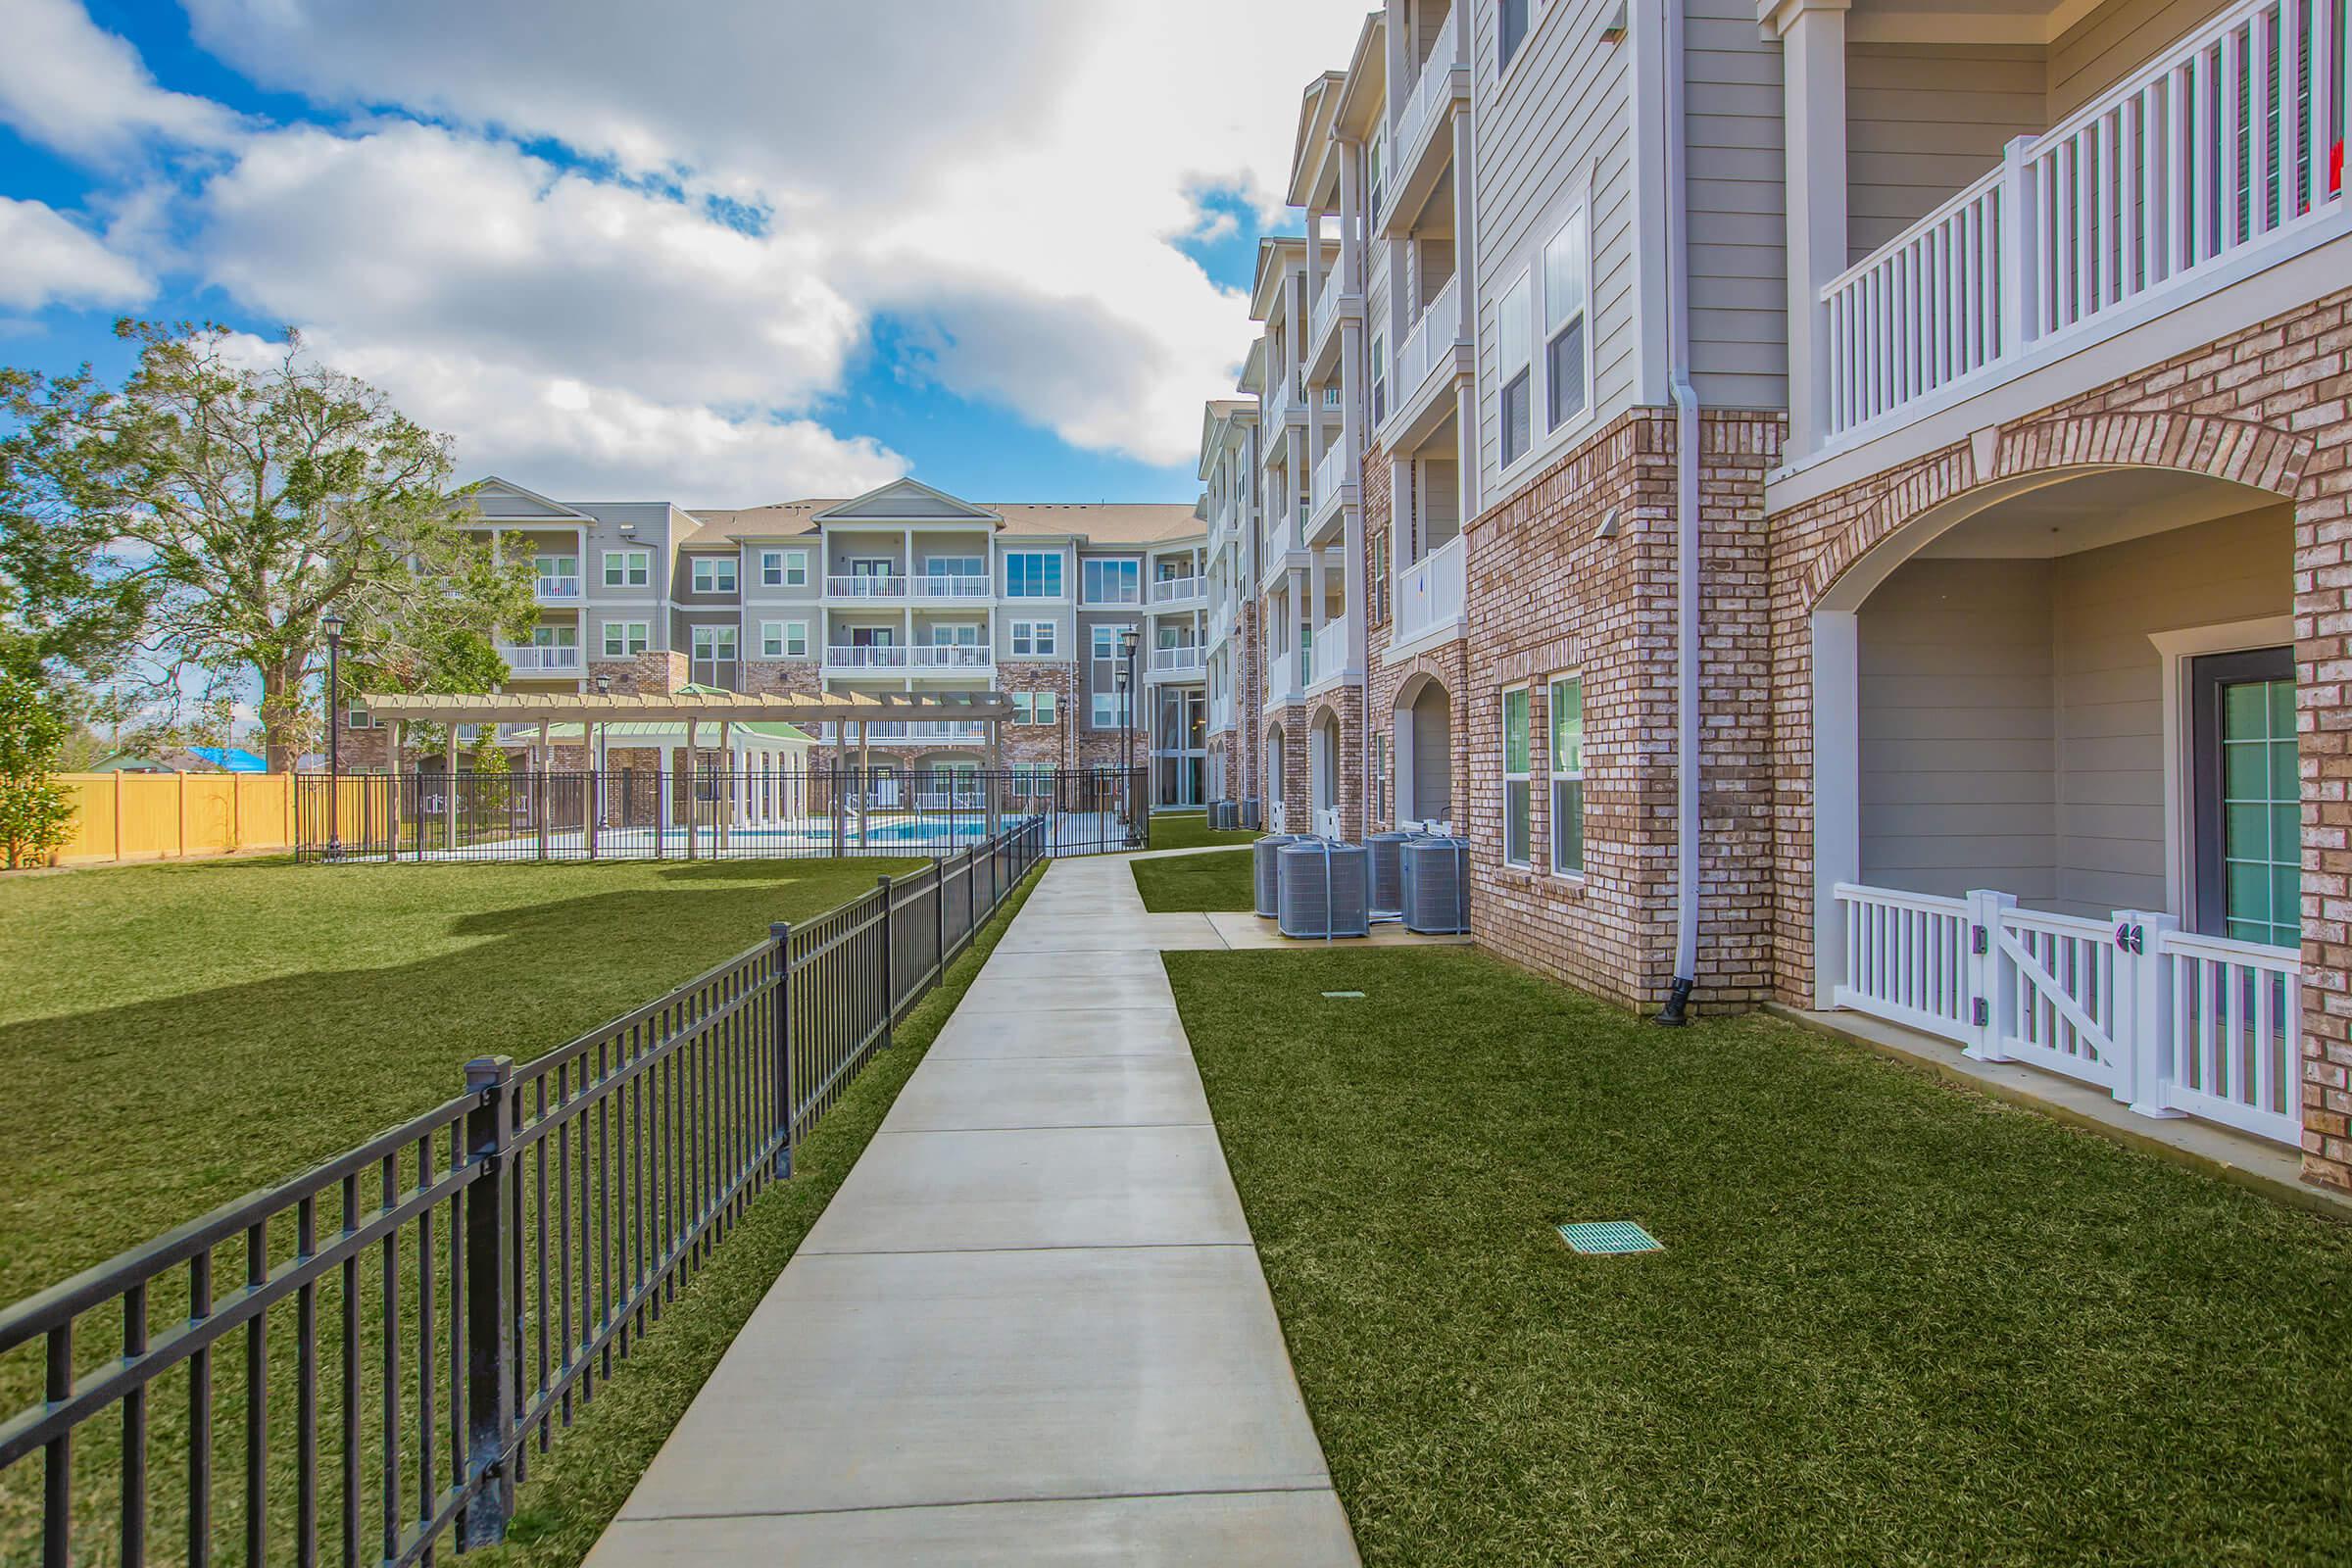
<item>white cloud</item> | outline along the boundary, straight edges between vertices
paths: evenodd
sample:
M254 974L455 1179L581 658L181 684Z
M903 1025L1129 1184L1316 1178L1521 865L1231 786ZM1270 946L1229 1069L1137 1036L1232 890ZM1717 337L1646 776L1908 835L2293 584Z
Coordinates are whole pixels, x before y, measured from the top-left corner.
M0 0L0 119L32 140L80 160L111 161L127 157L155 138L176 145L219 147L235 137L239 117L210 100L160 88L129 42L95 25L77 0Z
M133 261L118 254L46 204L0 197L0 307L29 312L54 303L104 308L133 306L149 296L154 283Z

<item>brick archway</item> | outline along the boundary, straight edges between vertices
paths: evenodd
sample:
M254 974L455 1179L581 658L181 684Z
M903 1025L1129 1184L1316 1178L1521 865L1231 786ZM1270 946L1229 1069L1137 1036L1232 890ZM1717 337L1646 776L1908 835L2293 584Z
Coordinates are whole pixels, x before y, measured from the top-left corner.
M2298 498L2316 444L2313 439L2266 423L2221 416L2163 413L2107 413L2030 420L1984 433L1925 460L1877 497L1852 524L1828 541L1806 570L1806 608L1818 607L1853 568L1881 547L1936 516L1950 504L2031 488L2031 481L2128 467L2163 468L2237 484L2291 500Z

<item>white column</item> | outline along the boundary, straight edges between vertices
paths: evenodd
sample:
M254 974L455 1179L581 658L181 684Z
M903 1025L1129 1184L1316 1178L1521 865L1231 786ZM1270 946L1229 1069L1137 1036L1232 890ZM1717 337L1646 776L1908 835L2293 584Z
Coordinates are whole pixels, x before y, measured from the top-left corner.
M1474 183L1472 165L1471 117L1466 113L1456 112L1452 119L1453 152L1454 254L1457 279L1458 336L1461 341L1475 341L1477 304ZM1456 12L1465 9L1457 3Z
M1456 388L1458 532L1465 532L1478 512L1482 463L1477 387L1475 377L1459 382Z
M1362 293L1364 249L1359 232L1362 225L1359 189L1359 161L1362 156L1362 143L1350 140L1342 140L1339 183L1341 254L1340 279L1342 294Z
M1309 207L1305 217L1306 255L1305 283L1307 314L1305 320L1311 322L1312 312L1319 304L1323 291L1328 285L1322 261L1320 240L1325 214L1322 209Z
M1853 612L1817 612L1812 618L1812 816L1813 838L1815 1007L1831 1007L1842 965L1842 936L1834 890L1838 881L1859 881L1858 618Z
M1848 266L1845 43L1846 0L1783 0L1766 24L1783 41L1786 168L1785 173L1788 272L1788 394L1791 455L1817 450L1828 429L1830 348L1829 318L1821 291Z

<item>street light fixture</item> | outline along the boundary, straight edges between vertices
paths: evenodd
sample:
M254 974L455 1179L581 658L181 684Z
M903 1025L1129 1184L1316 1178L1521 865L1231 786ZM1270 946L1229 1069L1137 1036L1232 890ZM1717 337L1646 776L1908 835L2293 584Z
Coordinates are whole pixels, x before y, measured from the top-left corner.
M1121 661L1117 670L1117 688L1119 693L1122 742L1122 770L1121 789L1125 793L1131 841L1136 837L1134 830L1140 804L1133 775L1132 753L1136 726L1137 658L1140 645L1140 630L1131 626L1120 633L1118 643Z
M327 860L339 860L342 856L339 834L340 802L339 765L339 648L346 622L338 612L330 611L321 618L320 625L327 642L329 661L324 703L327 731L330 785L328 811L328 841L325 852Z

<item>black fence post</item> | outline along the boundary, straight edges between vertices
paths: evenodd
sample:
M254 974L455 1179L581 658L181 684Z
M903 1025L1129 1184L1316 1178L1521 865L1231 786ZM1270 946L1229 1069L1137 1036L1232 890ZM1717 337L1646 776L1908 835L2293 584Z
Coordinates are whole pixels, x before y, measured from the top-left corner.
M946 881L945 869L946 857L941 857L932 861L933 897L935 937L935 962L934 973L936 982L944 984L949 957L945 919Z
M508 1055L475 1058L466 1066L466 1091L476 1099L465 1124L468 1157L482 1166L466 1193L464 1252L466 1301L467 1447L465 1476L474 1491L466 1507L458 1538L461 1551L503 1543L514 1506L514 1477L506 1456L515 1418L514 1384L510 1366L515 1324L511 1321L509 1250L518 1245L509 1226L506 1200L509 1184L509 1089L514 1064Z
M895 921L891 876L884 874L878 878L877 890L881 903L880 969L885 1012L881 1045L885 1050L893 1044L897 1004L897 993L893 957L893 928Z
M776 1112L783 1141L774 1165L774 1175L781 1180L792 1176L796 1113L792 1077L792 1053L790 923L771 923L773 985L771 996L771 1049L774 1056L773 1077L778 1103Z

